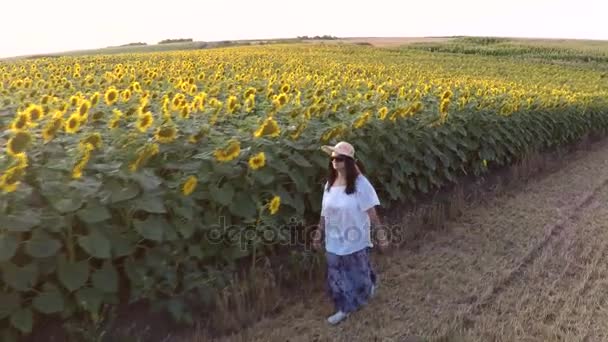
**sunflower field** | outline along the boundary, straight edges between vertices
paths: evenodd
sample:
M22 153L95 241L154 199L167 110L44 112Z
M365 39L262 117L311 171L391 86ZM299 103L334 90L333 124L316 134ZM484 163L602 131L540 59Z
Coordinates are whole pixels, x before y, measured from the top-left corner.
M276 247L269 242L290 241L279 227L296 219L316 219L320 208L322 186L329 160L319 146L345 140L351 142L384 203L409 200L416 194L434 191L466 174L479 175L494 166L512 163L535 151L573 143L589 133L603 134L608 126L608 78L593 69L495 57L438 54L417 50L384 50L362 46L274 45L224 48L208 50L50 58L0 62L0 329L4 340L33 331L38 316L55 315L64 319L82 312L96 318L104 305L144 299L163 303L179 318L182 294L195 292L202 298L222 282L222 273L240 259L261 257ZM226 226L237 236L250 235L251 239L217 239ZM275 232L270 241L258 235Z

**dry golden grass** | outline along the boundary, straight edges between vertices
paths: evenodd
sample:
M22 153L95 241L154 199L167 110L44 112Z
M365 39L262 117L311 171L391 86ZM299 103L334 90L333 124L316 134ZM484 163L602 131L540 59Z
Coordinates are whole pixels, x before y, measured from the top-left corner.
M606 299L608 287L608 268L605 261L608 244L608 146L605 142L589 151L576 154L570 162L557 171L516 188L501 188L501 196L486 197L486 201L464 205L461 216L446 223L447 230L429 232L415 248L398 249L384 256L373 255L379 275L380 285L378 294L369 305L335 328L329 326L324 319L333 309L324 293L317 292L296 301L276 316L267 318L222 341L417 341L419 336L431 341L604 341L608 335ZM202 331L181 341L209 341ZM521 169L538 167L532 160Z

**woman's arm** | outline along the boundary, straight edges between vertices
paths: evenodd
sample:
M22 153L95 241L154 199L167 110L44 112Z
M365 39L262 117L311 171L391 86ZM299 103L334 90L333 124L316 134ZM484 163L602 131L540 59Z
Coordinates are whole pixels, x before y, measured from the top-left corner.
M381 223L376 211L375 207L373 207L369 209L368 208L367 212L370 218L371 223L372 227L376 227L380 226Z

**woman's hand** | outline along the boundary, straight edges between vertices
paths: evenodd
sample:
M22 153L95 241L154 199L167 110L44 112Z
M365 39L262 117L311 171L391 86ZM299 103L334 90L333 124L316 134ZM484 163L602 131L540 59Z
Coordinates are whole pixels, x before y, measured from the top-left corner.
M321 249L322 243L321 243L322 241L321 234L320 234L317 229L314 234L312 244L314 250L318 251Z
M376 208L372 208L367 211L372 225L372 231L378 246L381 252L383 252L387 250L389 246L389 232L386 226L382 225L380 220L375 209Z
M381 252L385 252L388 248L390 244L388 231L387 230L385 226L377 226L375 230L376 234L376 238L378 242L377 244Z

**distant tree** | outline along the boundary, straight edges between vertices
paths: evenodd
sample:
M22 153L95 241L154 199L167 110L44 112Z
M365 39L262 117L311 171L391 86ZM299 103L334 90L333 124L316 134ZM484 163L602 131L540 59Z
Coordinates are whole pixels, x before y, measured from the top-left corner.
M191 38L185 39L181 38L183 39L166 39L159 42L158 44L165 44L176 43L193 42L193 39Z
M335 40L339 38L334 36L329 35L325 35L321 36L317 35L313 37L305 36L299 36L296 38L303 40Z
M148 44L144 42L132 42L134 43L123 44L125 45L120 45L121 47L132 46L145 46Z

